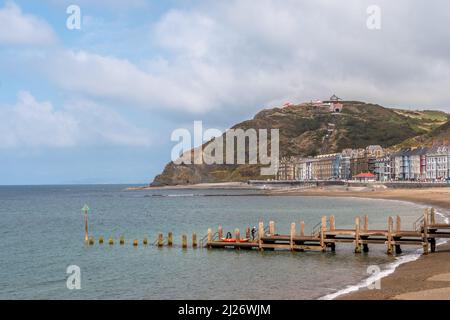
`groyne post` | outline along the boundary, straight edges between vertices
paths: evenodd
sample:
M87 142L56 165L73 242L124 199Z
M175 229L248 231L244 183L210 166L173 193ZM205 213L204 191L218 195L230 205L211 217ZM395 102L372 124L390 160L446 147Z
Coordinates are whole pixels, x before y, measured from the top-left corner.
M429 249L428 234L428 209L426 209L424 214L423 225L423 253L424 255L428 254Z
M335 219L334 215L331 215L330 218L330 222L329 229L330 231L334 231L335 229Z
M273 221L269 221L269 233L270 235L274 235L275 233L275 222Z
M208 228L207 235L207 247L210 248L211 248L212 238L212 229L210 228Z
M396 219L396 232L399 233L400 233L401 229L401 218L398 214L397 216Z
M294 249L294 239L296 231L296 225L295 223L291 223L290 234L290 248L292 252Z
M305 236L305 225L304 221L301 221L300 224L300 236L303 237Z
M167 241L167 246L171 247L173 244L173 234L172 232L168 232Z
M360 233L360 218L359 216L355 218L355 253L361 253Z
M369 229L369 222L368 215L365 215L364 220L364 231L366 231L366 233Z
M258 227L258 244L259 250L263 251L262 244L262 239L264 236L264 224L263 222L259 222Z
M388 218L388 224L387 241L387 254L389 255L393 254L392 236L393 228L393 219L390 215Z
M222 225L219 225L218 228L218 236L220 242L223 238L223 230Z
M322 216L321 222L320 235L320 246L322 247L322 251L324 251L326 250L324 238L324 233L326 230L327 226L327 218L326 216Z
M187 248L187 237L184 233L182 236L182 248L185 249Z
M158 247L162 247L164 243L164 238L163 233L159 233L158 236L157 245Z
M435 215L435 209L433 208L431 208L430 217L430 224L436 224L435 217L436 213Z
M192 236L192 246L193 248L197 248L198 244L197 246L197 237L196 233L193 233Z

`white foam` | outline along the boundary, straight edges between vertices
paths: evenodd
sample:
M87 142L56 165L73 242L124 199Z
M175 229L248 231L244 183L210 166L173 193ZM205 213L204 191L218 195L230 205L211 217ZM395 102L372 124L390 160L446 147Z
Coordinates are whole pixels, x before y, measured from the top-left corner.
M334 293L323 296L318 300L332 300L342 295L343 295L360 290L361 288L365 288L372 284L376 281L381 279L393 273L397 267L405 263L417 260L421 255L420 253L414 253L416 254L411 254L403 256L397 257L395 262L387 265L385 269L378 273L374 274L363 280L359 283L355 285L351 285Z

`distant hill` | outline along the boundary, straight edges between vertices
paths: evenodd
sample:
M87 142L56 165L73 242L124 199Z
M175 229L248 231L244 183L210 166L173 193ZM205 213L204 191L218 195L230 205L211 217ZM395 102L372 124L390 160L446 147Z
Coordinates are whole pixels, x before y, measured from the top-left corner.
M278 128L280 132L280 150L281 156L299 155L304 156L313 156L318 154L338 152L345 148L360 148L373 144L378 144L384 147L396 147L406 143L416 144L423 138L426 142L448 136L448 123L450 116L444 112L428 110L424 111L416 111L385 108L380 105L355 101L344 101L342 113L331 113L327 108L315 106L309 103L262 110L251 119L240 123L231 128L235 129L240 128L245 130L250 128L259 129L267 129ZM259 178L259 167L255 165L175 165L169 162L160 175L156 176L151 185L155 186L211 182L242 181Z

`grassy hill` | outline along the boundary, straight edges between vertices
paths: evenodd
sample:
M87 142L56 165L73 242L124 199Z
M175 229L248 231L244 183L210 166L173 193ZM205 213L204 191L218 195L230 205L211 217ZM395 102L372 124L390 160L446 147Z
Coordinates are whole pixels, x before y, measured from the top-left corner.
M233 129L240 128L245 130L250 128L259 129L267 129L278 128L280 132L280 152L281 156L299 155L304 156L313 156L319 154L338 152L345 148L361 148L371 144L378 144L384 147L395 147L410 143L412 145L422 141L448 135L448 131L442 126L450 119L448 114L438 111L416 111L384 108L380 105L355 101L345 101L343 111L339 113L330 113L327 108L319 107L306 103L281 108L265 109L256 114L253 119L245 121L233 126ZM242 181L258 178L269 178L259 176L259 167L255 165L176 165L169 163L160 175L156 176L152 184L154 186L211 182Z

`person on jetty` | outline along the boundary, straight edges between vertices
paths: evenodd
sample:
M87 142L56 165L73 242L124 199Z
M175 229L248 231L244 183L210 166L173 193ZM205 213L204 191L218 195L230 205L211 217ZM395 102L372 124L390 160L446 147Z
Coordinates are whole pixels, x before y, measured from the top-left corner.
M252 239L253 240L255 240L256 228L255 226L254 226L251 231Z

